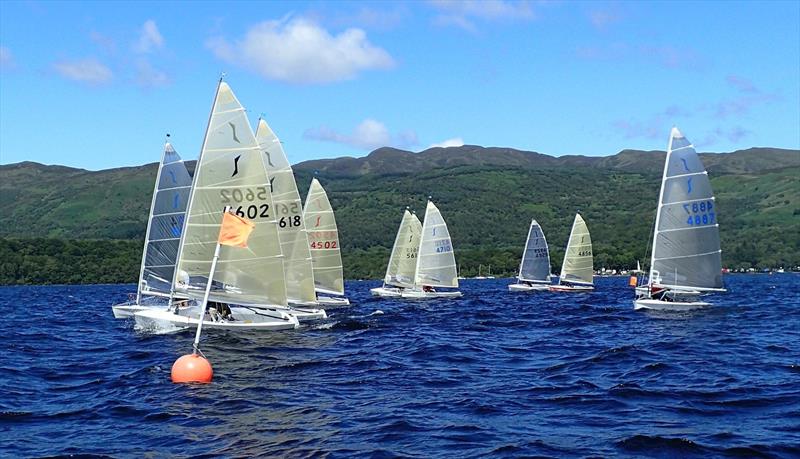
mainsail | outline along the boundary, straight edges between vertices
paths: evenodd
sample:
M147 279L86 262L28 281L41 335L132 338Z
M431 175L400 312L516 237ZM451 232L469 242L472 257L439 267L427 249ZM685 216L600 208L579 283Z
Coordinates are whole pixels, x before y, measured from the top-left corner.
M695 290L722 289L721 256L717 208L707 173L693 146L677 129L673 127L666 157L655 227L649 278L651 283L674 288L687 288Z
M562 281L583 283L588 284L593 284L593 260L591 239L587 225L580 215L576 214L571 231L562 266L560 277Z
M219 83L204 142L196 168L187 213L186 226L181 239L177 267L173 284L175 290L199 299L208 282L210 267L220 228L223 208L230 206L233 212L254 222L256 226L250 235L247 249L222 246L214 275L210 299L214 301L255 306L287 305L282 255L278 235L278 225L271 195L264 156L259 148L244 109L226 83Z
M310 243L315 286L318 291L325 293L340 295L344 295L343 273L338 234L334 213L327 195L318 180L314 178L311 183L303 210L305 225Z
M415 285L420 286L443 287L458 287L457 271L452 244L447 226L437 207L432 202L428 200L422 231L415 275Z
M269 185L279 229L278 231L284 262L287 295L289 302L312 302L316 300L311 256L308 238L302 214L302 204L292 169L285 154L280 141L265 121L260 118L255 136L262 152L270 180Z
M519 270L518 279L522 281L550 283L550 259L548 246L542 230L538 223L534 218L531 222L525 248Z
M406 210L397 233L384 280L384 284L402 287L413 287L416 263L422 229L422 225L416 215Z
M154 295L166 295L170 293L181 233L183 228L187 204L192 180L183 161L168 141L158 168L148 221L137 293L137 304L141 301L141 294Z

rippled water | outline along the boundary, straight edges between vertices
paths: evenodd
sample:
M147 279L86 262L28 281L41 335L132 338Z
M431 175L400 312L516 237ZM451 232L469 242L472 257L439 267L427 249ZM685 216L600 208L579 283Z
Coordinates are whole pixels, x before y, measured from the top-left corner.
M0 457L81 454L120 456L291 456L376 457L589 456L800 456L800 274L726 276L729 293L712 297L717 307L690 313L635 313L625 278L599 278L597 291L590 294L513 294L506 292L507 279L462 282L463 299L455 301L409 302L371 299L367 290L377 282L348 282L353 308L332 311L330 320L293 331L258 334L211 331L204 335L203 349L215 368L215 381L209 385L173 385L168 378L172 361L191 350L192 334L146 335L132 331L132 323L113 319L109 304L123 300L134 286L0 287L0 308L6 315L0 323Z

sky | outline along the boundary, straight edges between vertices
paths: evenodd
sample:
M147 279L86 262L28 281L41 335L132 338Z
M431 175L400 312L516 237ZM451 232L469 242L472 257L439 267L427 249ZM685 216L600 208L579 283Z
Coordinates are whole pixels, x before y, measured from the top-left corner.
M291 162L346 156L360 157L383 145L419 152L432 146L474 145L508 147L554 155L610 156L624 149L665 150L671 126L678 126L700 151L726 152L757 146L800 149L800 1L751 2L452 1L378 2L52 2L0 1L0 164L32 161L97 170L159 161L167 132L176 150L187 160L198 156L217 82L222 73L254 122L262 115L281 139Z

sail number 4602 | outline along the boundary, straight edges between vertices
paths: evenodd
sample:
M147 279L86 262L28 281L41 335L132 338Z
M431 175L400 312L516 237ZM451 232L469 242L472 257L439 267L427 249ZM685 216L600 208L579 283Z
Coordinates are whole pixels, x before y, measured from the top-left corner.
M695 202L690 204L684 202L683 207L688 216L687 221L687 225L697 226L715 224L715 214L712 210L714 209L713 201L709 200L707 201Z

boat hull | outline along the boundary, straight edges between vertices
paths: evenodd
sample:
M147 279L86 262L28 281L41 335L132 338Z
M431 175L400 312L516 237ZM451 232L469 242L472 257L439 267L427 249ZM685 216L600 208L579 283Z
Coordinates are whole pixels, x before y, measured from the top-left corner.
M401 298L410 299L424 299L447 298L457 298L462 296L462 293L459 291L437 291L427 292L422 290L406 289L401 294Z
M510 284L507 289L512 292L519 292L542 291L549 291L551 286L548 284L530 284L532 285L524 284Z
M646 298L634 300L634 310L640 310L644 309L648 310L669 311L686 311L704 308L712 305L708 302L696 301L665 301Z
M154 309L155 310L161 310L168 311L168 305L153 305L131 304L119 304L112 306L112 311L115 319L126 319L131 318L138 312Z
M318 304L326 307L327 308L345 307L351 304L348 298L344 297L318 296L317 300Z
M203 323L203 328L235 330L250 330L273 331L292 329L299 327L298 317L281 310L260 310L256 313L248 310L248 314L235 310L240 308L232 308L232 315L237 319L232 321L223 319L213 320L210 315L206 313ZM197 316L192 317L189 313L179 314L164 310L147 309L134 314L137 329L148 331L180 330L198 327L199 322ZM189 312L199 312L195 309Z
M554 292L589 292L594 290L594 286L572 285L571 286L565 285L553 285L549 287L549 291Z
M370 293L374 296L388 298L397 298L401 297L402 290L400 288L386 287L379 287L370 289Z

